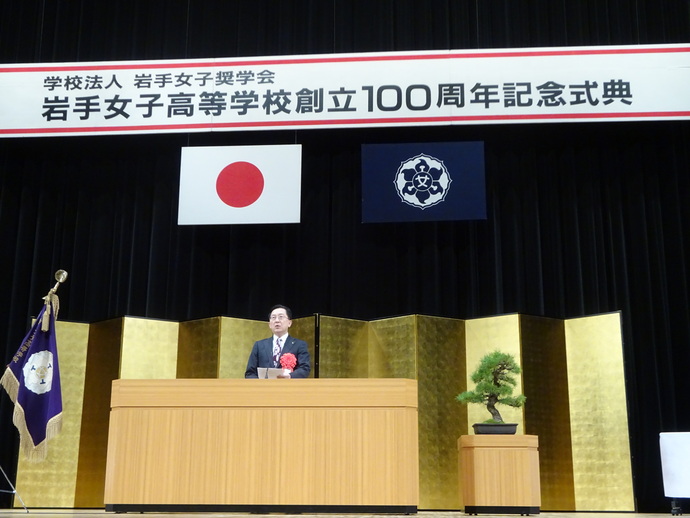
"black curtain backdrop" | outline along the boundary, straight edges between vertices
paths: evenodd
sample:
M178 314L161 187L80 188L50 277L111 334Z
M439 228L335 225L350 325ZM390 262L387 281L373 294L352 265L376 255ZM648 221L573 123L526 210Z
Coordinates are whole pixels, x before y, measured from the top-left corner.
M690 254L690 121L679 121L242 132L157 135L0 139L0 359L10 362L60 267L71 275L60 291L62 320L90 322L129 315L182 321L221 315L260 320L276 301L290 305L298 317L318 313L363 319L416 313L466 319L516 312L562 319L621 310L627 395L628 406L635 494L639 512L667 512L670 504L663 494L658 444L659 431L689 431L690 300L688 295ZM0 63L260 56L348 52L630 44L687 43L690 39L689 1L417 0L165 0L94 2L86 0L0 1ZM486 221L361 225L360 145L366 143L459 141L485 141L488 217ZM176 226L180 147L193 145L241 145L301 143L303 147L302 223L289 225L180 227ZM14 477L18 445L8 396L0 393L0 465ZM0 507L9 507L9 495L1 494Z

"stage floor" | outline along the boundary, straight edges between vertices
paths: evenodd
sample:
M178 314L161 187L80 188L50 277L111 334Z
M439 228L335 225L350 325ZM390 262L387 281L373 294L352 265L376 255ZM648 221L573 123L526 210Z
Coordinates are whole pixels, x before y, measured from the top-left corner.
M79 509L29 509L29 513L21 509L0 509L0 518L10 517L15 518L23 516L44 516L48 518L105 518L110 516L145 515L145 518L162 518L188 516L201 516L211 518L227 517L232 518L257 518L258 514L226 513L114 513L98 509L91 510ZM419 511L416 515L373 514L285 514L275 513L270 516L276 516L302 518L337 518L341 517L350 518L408 518L413 515L422 518L460 518L470 516L463 512L455 511ZM669 507L669 513L660 514L600 512L561 513L543 512L538 515L529 515L542 518L660 518L672 515ZM521 515L494 515L482 514L477 518L493 518L497 517L504 518L518 517Z

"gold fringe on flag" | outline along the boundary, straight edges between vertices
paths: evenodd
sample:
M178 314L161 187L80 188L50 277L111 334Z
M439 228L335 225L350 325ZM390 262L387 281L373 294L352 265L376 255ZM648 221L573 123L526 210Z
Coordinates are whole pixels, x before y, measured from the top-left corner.
M20 438L20 447L24 454L26 459L31 462L40 462L46 459L48 451L47 442L59 434L62 429L63 417L62 413L56 415L47 422L45 439L37 445L34 444L26 424L26 420L24 410L21 405L16 403L19 386L19 382L14 375L12 371L8 368L0 380L0 384L5 388L10 398L14 404L13 423L17 428Z

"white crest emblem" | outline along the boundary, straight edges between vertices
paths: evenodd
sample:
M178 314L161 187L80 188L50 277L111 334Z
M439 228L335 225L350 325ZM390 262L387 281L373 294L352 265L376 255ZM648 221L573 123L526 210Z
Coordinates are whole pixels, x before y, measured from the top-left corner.
M50 391L52 386L53 374L53 354L49 351L44 350L33 354L28 360L23 367L24 381L26 388L37 394L42 394Z
M423 210L444 201L452 180L445 166L441 160L425 154L421 154L402 162L396 174L394 182L397 191L403 202Z

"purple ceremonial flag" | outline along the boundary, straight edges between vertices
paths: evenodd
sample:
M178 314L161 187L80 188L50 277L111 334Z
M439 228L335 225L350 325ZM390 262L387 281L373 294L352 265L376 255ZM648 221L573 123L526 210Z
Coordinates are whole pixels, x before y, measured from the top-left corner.
M0 381L15 404L13 422L19 431L21 446L29 460L44 460L47 454L47 441L60 431L62 422L62 401L55 328L55 317L51 304L45 304L35 322L12 359Z

